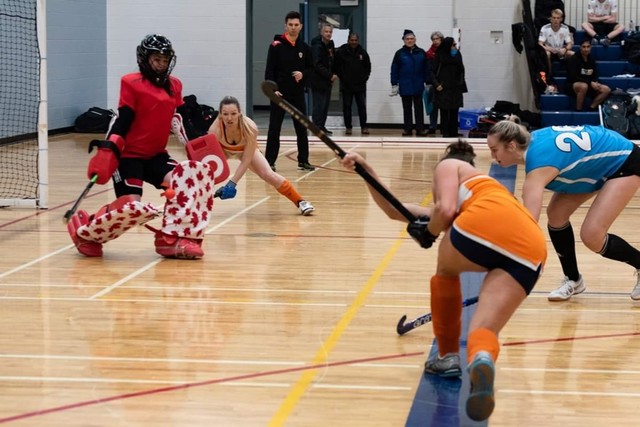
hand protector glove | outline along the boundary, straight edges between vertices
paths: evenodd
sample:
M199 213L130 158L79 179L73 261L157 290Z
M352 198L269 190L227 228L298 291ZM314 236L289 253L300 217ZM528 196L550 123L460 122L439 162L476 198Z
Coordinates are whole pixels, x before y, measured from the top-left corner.
M390 96L397 96L399 92L399 86L397 85L392 85L391 92L389 95Z
M228 181L224 186L220 188L215 192L214 197L218 197L224 200L225 199L230 199L235 197L237 193L236 187L236 183L232 181Z
M430 219L425 216L420 216L415 220L407 225L407 230L408 234L423 248L427 249L431 247L436 240L438 236L435 236L429 232L427 227L429 223Z
M124 139L118 135L111 135L108 140L93 140L89 145L88 150L90 154L94 147L98 147L98 152L90 159L87 170L87 177L91 180L94 175L98 175L97 183L102 185L108 183L119 164L120 153L124 146Z

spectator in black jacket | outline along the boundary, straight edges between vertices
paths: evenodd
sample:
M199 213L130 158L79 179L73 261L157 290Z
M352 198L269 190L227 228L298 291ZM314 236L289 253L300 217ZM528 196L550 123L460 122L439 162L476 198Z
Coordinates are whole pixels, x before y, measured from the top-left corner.
M452 37L446 37L437 49L435 58L433 64L433 85L435 88L435 95L434 106L439 109L441 118L441 132L443 137L458 137L458 110L463 107L463 94L467 91L465 79L465 70L461 53L458 50L455 42Z
M313 71L313 61L311 49L299 36L302 29L302 21L300 13L296 11L290 11L285 18L285 33L281 35L276 35L268 50L265 72L265 80L271 80L276 82L278 86L277 95L282 97L306 115L306 107L304 93L304 79L311 75ZM270 117L265 156L273 171L276 171L275 163L278 156L280 141L280 134L285 111L271 101L270 108ZM304 126L292 118L297 137L298 159L298 169L306 171L316 170L309 163L309 149L307 131Z
M347 135L352 135L352 104L354 97L357 106L358 114L361 130L361 134L366 135L370 134L367 124L366 95L366 85L371 72L371 63L369 55L366 51L359 43L359 36L355 33L350 33L348 39L348 43L344 44L336 51L335 60L335 67L336 73L340 79L340 89L342 93L343 105L343 117Z
M333 82L337 79L337 75L333 71L335 45L332 40L333 28L331 24L323 23L320 30L320 34L312 39L311 44L311 48L313 55L314 70L308 82L312 92L312 121L329 136L333 133L325 128L327 118Z
M590 54L591 50L591 41L587 39L581 42L580 47L580 52L567 60L567 94L576 96L576 111L583 111L584 101L587 96L592 99L589 109L591 111L596 111L598 107L610 94L611 88L599 82L596 62Z

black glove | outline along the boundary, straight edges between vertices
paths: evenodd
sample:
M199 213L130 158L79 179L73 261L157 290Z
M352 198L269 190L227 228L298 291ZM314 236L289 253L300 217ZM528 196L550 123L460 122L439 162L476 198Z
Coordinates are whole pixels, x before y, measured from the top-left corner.
M436 240L438 236L435 236L429 232L427 227L429 223L430 219L426 216L420 216L414 221L409 223L407 227L407 231L410 236L423 248L427 249L431 247Z

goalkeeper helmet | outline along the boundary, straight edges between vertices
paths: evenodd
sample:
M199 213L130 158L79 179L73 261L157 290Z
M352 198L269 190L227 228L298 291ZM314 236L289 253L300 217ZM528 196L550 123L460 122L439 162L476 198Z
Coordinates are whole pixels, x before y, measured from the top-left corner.
M137 49L137 60L140 71L144 77L148 79L155 85L160 87L164 87L175 65L176 60L176 56L171 43L166 37L158 34L148 34L141 42ZM165 56L168 60L168 65L165 71L159 72L155 71L148 61L152 54L159 54Z

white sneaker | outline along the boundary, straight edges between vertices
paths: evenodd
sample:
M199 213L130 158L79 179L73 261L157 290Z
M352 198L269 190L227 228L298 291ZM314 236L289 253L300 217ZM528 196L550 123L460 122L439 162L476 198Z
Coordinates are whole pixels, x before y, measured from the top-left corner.
M569 300L571 296L579 294L585 291L586 287L584 284L581 274L577 282L570 280L565 276L561 284L558 288L548 294L548 301L564 301ZM639 293L640 295L640 288Z
M640 300L640 269L636 271L637 280L636 284L630 294L631 299L636 300Z
M303 200L301 200L298 205L299 210L301 214L301 215L306 216L310 215L315 209L312 204L307 201Z

